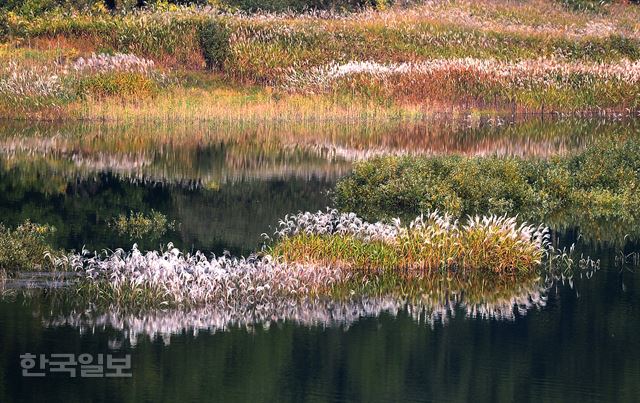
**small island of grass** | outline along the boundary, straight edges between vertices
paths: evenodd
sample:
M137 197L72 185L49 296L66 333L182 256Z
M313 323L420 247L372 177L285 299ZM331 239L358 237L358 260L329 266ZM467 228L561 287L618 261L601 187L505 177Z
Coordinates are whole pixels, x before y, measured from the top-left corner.
M640 143L635 137L625 138L616 137L597 141L579 153L547 159L529 159L514 157L414 156L378 158L358 163L352 173L338 182L335 193L337 205L342 210L354 212L367 219L389 219L393 217L413 217L427 211L437 210L459 217L478 214L518 215L520 219L551 224L555 226L586 225L593 221L608 220L610 229L621 223L622 238L627 234L637 234L640 205Z

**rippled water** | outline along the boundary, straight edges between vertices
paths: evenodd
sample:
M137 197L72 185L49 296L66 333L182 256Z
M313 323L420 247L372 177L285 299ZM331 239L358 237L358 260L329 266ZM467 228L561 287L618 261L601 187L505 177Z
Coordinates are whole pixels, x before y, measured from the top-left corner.
M617 233L602 223L592 228L563 227L553 235L559 247L576 243L580 252L600 261L599 270L578 273L574 278L549 279L542 287L527 288L505 298L470 302L462 295L437 295L420 303L384 298L338 302L320 301L276 309L268 318L207 307L186 311L125 312L95 308L47 287L62 285L68 280L43 274L23 275L5 282L5 295L0 304L0 402L45 401L363 401L637 401L640 392L640 268L632 253L640 251L637 243L624 238L607 239L607 233ZM0 221L13 226L27 219L56 226L56 246L76 249L130 247L133 240L116 233L105 224L120 212L157 210L180 224L160 238L137 240L141 248L154 249L170 240L183 249L247 254L260 246L262 232L271 233L275 222L289 212L322 209L331 203L330 190L337 179L348 173L353 161L382 154L440 154L444 153L517 155L541 158L580 149L597 137L612 133L633 134L640 130L638 120L585 119L513 119L466 118L372 126L362 124L229 127L195 126L164 127L156 126L115 127L92 125L7 125L0 132ZM38 379L21 377L19 354L30 353L131 353L133 377L129 379L86 379L57 374Z

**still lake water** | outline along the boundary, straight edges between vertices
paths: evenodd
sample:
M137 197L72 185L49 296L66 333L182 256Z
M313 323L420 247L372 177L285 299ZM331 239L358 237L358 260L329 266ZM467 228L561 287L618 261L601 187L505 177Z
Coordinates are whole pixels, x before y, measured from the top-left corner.
M0 302L0 402L29 401L101 402L282 401L640 401L640 267L620 261L622 255L640 251L637 239L623 235L638 232L637 228L611 228L606 222L583 229L561 224L554 234L559 247L574 244L582 254L600 260L600 269L569 279L551 280L513 305L475 309L453 300L422 310L388 301L355 301L351 304L311 306L286 313L286 321L259 322L247 325L205 308L187 312L165 311L138 313L104 312L57 297L57 291L9 291ZM271 233L278 219L291 212L323 209L332 203L329 191L355 160L383 154L420 154L515 155L544 158L581 149L600 136L612 133L636 135L640 132L638 120L562 119L517 121L474 117L408 124L402 123L374 126L351 124L226 127L192 126L4 125L0 132L0 222L14 226L27 219L56 226L55 246L74 249L130 248L134 241L143 249L156 249L170 241L182 249L246 255L260 247L262 233ZM131 354L133 377L118 379L87 379L55 374L39 379L21 377L20 353ZM166 214L179 225L158 239L132 240L114 233L107 223L121 212L153 210Z

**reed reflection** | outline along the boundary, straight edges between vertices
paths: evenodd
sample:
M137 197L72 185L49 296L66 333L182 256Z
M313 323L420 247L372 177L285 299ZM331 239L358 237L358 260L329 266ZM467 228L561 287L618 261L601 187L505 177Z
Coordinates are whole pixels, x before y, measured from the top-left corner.
M589 280L600 268L599 264L592 264L580 268L576 266L574 272L565 270L547 273L544 279L538 277L517 283L508 282L488 287L482 282L472 282L455 286L444 283L440 283L426 294L414 297L391 295L342 299L306 299L302 300L282 299L266 307L246 306L238 307L208 305L187 309L158 309L135 311L126 310L116 306L100 307L92 304L75 306L63 294L48 296L57 307L50 312L64 312L43 318L43 324L48 327L58 327L71 326L83 334L111 330L115 330L119 336L111 341L119 345L124 341L135 347L139 337L160 338L168 345L174 335L224 332L233 329L242 328L249 332L258 327L265 329L284 323L291 323L306 327L341 327L346 329L365 318L378 317L383 314L392 316L405 315L417 323L429 326L445 326L456 317L479 320L515 321L532 310L541 310L546 307L550 292L558 292L558 288L564 286L571 290L575 288L573 280L574 274Z

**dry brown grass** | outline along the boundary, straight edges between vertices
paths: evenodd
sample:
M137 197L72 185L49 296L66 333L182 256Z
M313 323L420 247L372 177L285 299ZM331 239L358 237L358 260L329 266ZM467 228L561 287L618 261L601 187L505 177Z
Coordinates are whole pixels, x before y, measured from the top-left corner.
M389 108L373 103L355 101L351 103L337 102L329 96L320 95L310 96L295 94L273 95L268 90L255 93L227 88L206 89L192 88L175 88L170 91L150 98L135 100L120 101L109 98L105 99L96 99L81 103L74 104L67 109L67 116L81 119L111 121L225 121L233 122L288 121L318 121L327 120L338 121L361 120L384 120L401 117L409 118L421 116L421 108Z

